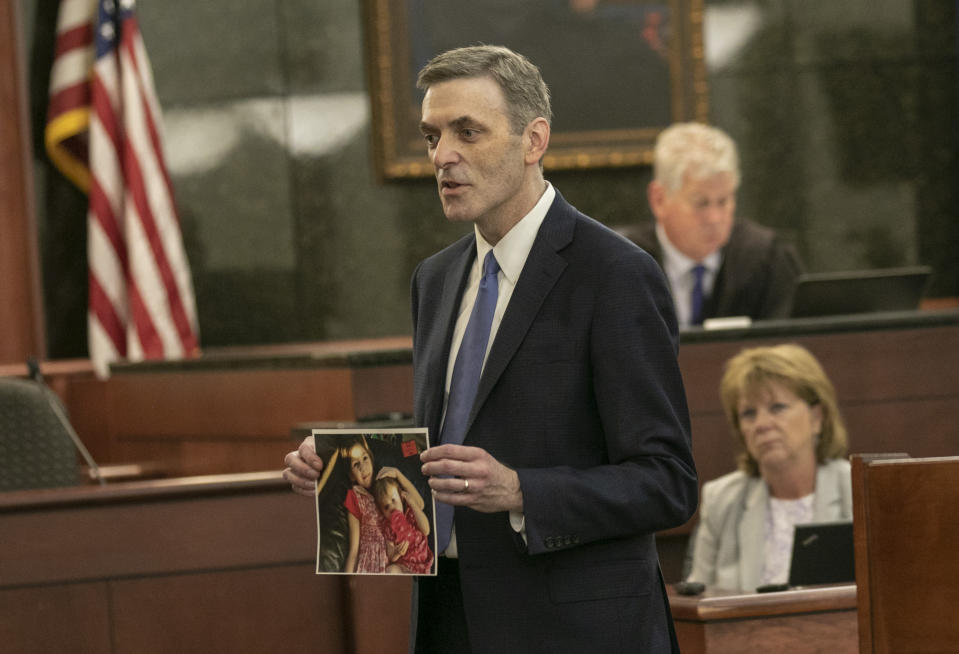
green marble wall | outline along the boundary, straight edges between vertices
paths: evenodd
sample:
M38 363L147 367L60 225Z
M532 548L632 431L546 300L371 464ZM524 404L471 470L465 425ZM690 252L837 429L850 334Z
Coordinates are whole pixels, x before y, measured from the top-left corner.
M445 224L431 180L378 183L373 173L360 4L345 0L140 0L139 16L165 115L168 156L195 281L203 345L212 346L380 336L409 333L408 281L416 262L463 233L463 227ZM957 69L956 2L941 0L707 0L706 38L711 121L730 132L741 146L744 171L739 212L787 233L797 244L810 270L820 271L928 263L935 268L931 294L959 296L959 73ZM51 356L81 356L84 350L82 233L83 203L50 171L38 150L37 176ZM645 198L648 168L549 172L548 177L578 208L611 225L651 219ZM24 2L32 36L31 79L36 138L41 121L50 36L48 3Z

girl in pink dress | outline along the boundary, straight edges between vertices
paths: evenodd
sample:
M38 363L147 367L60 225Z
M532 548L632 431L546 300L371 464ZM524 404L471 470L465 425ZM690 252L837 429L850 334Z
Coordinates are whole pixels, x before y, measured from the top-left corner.
M398 481L391 477L381 477L374 482L372 491L382 516L388 525L386 533L387 541L396 547L390 557L391 563L387 565L386 571L392 573L426 574L430 572L434 557L429 545L430 526L428 519L419 503L411 502L410 493L402 489Z

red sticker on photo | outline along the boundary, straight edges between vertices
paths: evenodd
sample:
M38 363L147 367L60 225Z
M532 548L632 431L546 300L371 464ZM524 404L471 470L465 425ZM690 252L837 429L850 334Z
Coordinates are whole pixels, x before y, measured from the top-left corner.
M401 446L401 450L404 457L416 456L419 452L418 451L417 443L413 440L402 442Z

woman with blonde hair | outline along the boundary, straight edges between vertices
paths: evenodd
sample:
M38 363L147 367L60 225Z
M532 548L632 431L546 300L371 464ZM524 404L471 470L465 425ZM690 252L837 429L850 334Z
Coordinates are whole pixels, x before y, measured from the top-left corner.
M698 527L694 538L692 568L686 580L731 590L752 591L761 586L787 582L794 526L802 523L852 520L850 468L846 458L847 438L833 386L815 356L795 343L774 346L745 349L728 361L719 388L726 417L739 449L738 470L703 485Z

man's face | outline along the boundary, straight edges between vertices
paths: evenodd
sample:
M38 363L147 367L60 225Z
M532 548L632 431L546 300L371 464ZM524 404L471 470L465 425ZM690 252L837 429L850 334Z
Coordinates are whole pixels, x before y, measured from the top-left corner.
M511 132L504 96L498 84L489 76L451 80L431 85L423 99L421 128L434 169L443 210L448 220L477 222L479 226L500 224L522 214L527 208L519 206L525 166L523 150L524 136Z
M649 192L650 206L657 220L662 226L670 242L684 255L698 262L725 245L733 227L736 198L736 185L732 175L727 172L701 179L696 179L685 176L681 188L671 192L654 180L650 185Z

